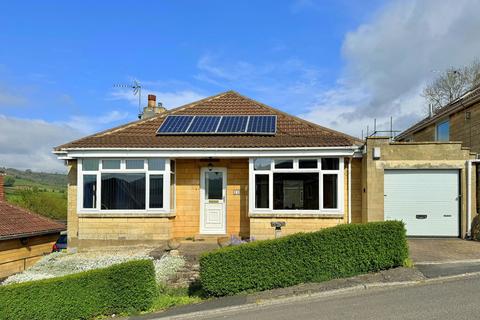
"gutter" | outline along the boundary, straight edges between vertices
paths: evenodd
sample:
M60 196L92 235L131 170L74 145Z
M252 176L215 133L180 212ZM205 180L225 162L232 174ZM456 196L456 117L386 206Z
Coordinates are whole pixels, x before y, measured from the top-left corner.
M472 181L472 163L480 163L480 159L477 159L473 160L467 160L467 236L471 238L471 227L472 207L472 185L471 187ZM477 183L478 185L478 180Z

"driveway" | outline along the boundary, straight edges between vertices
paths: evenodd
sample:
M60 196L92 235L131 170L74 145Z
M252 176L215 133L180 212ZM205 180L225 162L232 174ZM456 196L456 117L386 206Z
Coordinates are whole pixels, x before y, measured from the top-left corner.
M424 264L457 262L480 262L480 242L476 241L462 240L463 239L444 238L430 239L422 238L412 239L414 238L408 240L410 252L410 256L415 264Z

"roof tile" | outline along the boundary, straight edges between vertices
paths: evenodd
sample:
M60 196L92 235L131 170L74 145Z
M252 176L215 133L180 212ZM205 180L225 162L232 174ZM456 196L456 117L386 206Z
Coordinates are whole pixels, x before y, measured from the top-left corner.
M228 91L166 112L151 118L137 121L68 143L56 148L56 150L75 148L207 148L211 147L220 148L306 147L325 147L348 146L359 143L358 139L287 114L232 91ZM268 136L262 135L228 135L209 134L157 135L156 132L167 115L277 115L277 134Z
M51 233L58 232L65 230L65 225L54 221L45 217L32 213L27 210L10 204L4 201L0 201L0 239L5 238L19 238L32 235L53 232Z

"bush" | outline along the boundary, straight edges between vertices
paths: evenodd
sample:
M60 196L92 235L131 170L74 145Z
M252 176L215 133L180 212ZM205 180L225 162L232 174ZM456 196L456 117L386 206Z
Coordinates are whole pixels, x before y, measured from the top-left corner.
M406 231L402 222L393 221L362 224L345 224L311 233L300 233L273 240L258 241L234 247L227 247L203 255L200 260L200 274L202 286L207 293L218 296L235 294L244 291L257 291L281 287L285 287L308 282L319 282L337 278L348 277L364 273L373 272L402 265L408 257L408 246L406 240Z
M60 194L52 192L44 192L35 187L16 191L7 198L8 201L38 214L54 219L66 219L67 211L67 194Z
M124 263L105 268L50 279L0 286L0 319L49 319L89 319L95 316L106 314L130 313L148 309L152 305L157 293L153 263L149 260L138 260Z

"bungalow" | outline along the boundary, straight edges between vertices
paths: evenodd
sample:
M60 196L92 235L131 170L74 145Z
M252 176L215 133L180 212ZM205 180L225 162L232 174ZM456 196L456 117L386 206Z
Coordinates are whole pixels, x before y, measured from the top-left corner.
M388 138L370 137L364 142L350 136L290 115L232 91L229 91L170 110L157 107L154 95L149 95L149 102L140 120L56 147L54 153L67 164L69 173L68 200L68 234L70 247L85 247L102 244L109 245L159 243L172 238L204 238L232 236L266 239L281 234L312 231L344 223L357 223L390 219L406 220L409 235L447 236L462 237L468 235L471 218L467 213L466 197L460 196L472 191L466 181L466 161L475 157L458 143L394 143Z
M0 171L0 279L22 271L33 265L36 262L45 254L50 253L53 245L59 237L61 231L65 230L65 225L33 213L21 208L8 203L4 200L3 175Z

